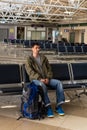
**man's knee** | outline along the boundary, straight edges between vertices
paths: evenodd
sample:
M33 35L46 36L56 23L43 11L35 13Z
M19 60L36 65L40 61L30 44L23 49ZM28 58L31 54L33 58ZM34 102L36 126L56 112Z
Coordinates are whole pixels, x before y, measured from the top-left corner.
M57 88L61 90L63 89L63 86L61 81L59 80L57 80Z

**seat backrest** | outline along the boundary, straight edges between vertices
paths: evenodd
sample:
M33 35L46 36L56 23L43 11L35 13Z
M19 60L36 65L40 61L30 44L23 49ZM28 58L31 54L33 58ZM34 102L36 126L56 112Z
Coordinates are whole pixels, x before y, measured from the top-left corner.
M87 63L71 63L71 68L73 80L87 80Z
M3 94L10 95L11 94L12 95L17 94L21 94L22 92L22 79L20 65L18 64L0 64L0 94L3 95Z
M74 53L74 49L73 46L66 46L67 52L68 53Z
M78 53L82 53L82 47L80 46L74 46L75 52Z
M51 64L51 65L53 73L53 78L58 79L62 81L70 80L70 76L69 67L67 63L54 63L56 64L52 63Z
M42 43L40 43L40 47L43 51L44 47L44 44Z
M52 48L53 50L57 50L58 48L58 44L56 43L52 43Z
M85 46L82 46L83 53L87 53L87 45L83 45Z
M58 52L59 54L63 54L64 53L65 55L66 51L66 47L64 46L58 46Z
M22 79L24 83L25 85L25 83L29 83L30 82L28 73L27 72L25 68L25 64L23 64L22 67L22 77L23 75Z
M17 83L21 83L21 77L20 66L17 64L0 64L0 84L10 84Z
M67 63L57 63L53 64L55 63L50 63L52 70L53 74L53 78L58 79L62 81L67 81L71 79L70 76L69 68ZM24 83L29 83L30 82L29 77L26 71L25 66L26 65L21 66L23 67L23 73L24 77L23 75L24 78L23 79Z
M44 49L46 50L50 50L51 48L51 44L47 42L48 43L44 43Z

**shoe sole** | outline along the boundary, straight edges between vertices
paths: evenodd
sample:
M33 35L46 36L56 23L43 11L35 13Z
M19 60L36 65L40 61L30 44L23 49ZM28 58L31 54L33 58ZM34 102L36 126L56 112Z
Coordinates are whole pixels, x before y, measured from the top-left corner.
M61 112L61 114L56 111L55 111L58 115L62 116L66 115L64 113L62 114Z
M58 112L58 115L63 116L66 114L59 114Z
M55 116L53 115L49 116L46 117L52 118Z

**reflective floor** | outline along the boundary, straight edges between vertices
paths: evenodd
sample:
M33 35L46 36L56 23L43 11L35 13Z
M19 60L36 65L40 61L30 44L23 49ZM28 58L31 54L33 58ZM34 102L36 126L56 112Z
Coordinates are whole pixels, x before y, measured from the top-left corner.
M19 120L16 119L20 116L20 111L19 113L20 107L20 94L19 96L14 95L16 96L0 96L0 130L87 130L87 97L86 95L82 95L79 99L77 98L76 98L72 101L64 104L63 107L63 108L65 112L65 116L60 116L54 112L55 116L54 118L46 118L39 121L40 120L31 120L23 118ZM55 106L54 99L56 97L53 97L52 99L52 103L53 111ZM52 93L51 95L53 95Z

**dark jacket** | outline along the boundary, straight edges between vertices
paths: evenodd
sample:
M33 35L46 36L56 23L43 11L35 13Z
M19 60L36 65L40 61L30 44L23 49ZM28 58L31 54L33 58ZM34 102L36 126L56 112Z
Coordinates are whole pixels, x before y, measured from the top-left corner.
M44 55L40 54L40 57L42 65L42 69L43 73L40 71L38 63L36 62L33 56L29 56L27 59L27 61L25 65L26 70L29 76L30 81L35 80L35 79L40 80L42 78L46 78L51 79L53 75L52 70L51 72L51 67L48 61L48 60Z

